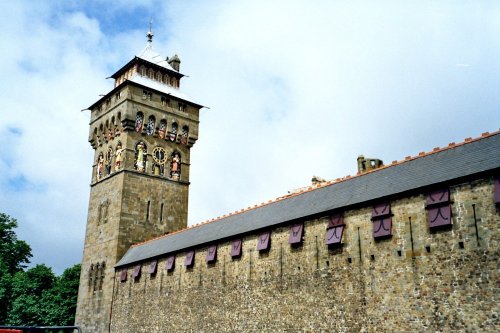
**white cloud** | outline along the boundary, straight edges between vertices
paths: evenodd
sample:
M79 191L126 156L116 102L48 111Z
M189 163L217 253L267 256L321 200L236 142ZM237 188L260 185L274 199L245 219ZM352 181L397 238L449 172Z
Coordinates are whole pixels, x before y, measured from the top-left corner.
M459 4L452 2L398 2L288 1L144 2L123 0L109 5L101 0L82 5L76 2L32 3L22 1L0 7L5 16L1 23L5 38L0 41L4 54L0 63L2 108L0 112L0 138L5 147L0 153L0 209L18 218L21 225L19 235L33 246L36 262L46 262L59 271L81 259L93 152L87 142L88 112L79 112L111 89L111 82L104 79L124 64L143 48L149 17L141 17L148 11L154 14L155 48L166 57L178 53L182 61L181 70L190 76L182 82L182 89L211 109L202 109L199 140L192 150L190 202L190 223L194 223L282 195L288 190L306 185L313 174L332 179L356 172L355 160L358 154L382 158L387 162L494 129L500 121L498 85L500 75L499 8L497 3ZM9 129L19 128L21 135L13 133ZM454 64L468 64L466 68Z

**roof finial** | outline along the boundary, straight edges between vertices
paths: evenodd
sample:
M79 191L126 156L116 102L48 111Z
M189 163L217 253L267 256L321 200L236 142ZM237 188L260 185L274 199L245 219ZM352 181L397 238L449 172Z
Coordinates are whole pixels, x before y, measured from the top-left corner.
M152 16L149 22L149 31L147 33L148 43L152 43L152 40L154 35L152 31L152 23L153 21Z

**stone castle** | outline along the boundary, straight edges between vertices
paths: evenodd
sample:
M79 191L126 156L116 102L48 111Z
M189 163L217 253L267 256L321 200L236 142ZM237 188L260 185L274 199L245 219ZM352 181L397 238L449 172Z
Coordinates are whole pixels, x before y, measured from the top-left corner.
M115 80L114 88L90 107L91 115L89 140L95 152L76 319L85 332L403 332L500 331L498 274L500 206L500 132L490 133L385 165L380 160L358 157L358 174L331 181L314 177L312 186L296 190L274 200L247 208L188 228L187 215L190 160L190 149L198 138L199 110L203 107L180 92L180 61L178 57L164 58L153 50L152 33L148 33L147 47L112 76Z

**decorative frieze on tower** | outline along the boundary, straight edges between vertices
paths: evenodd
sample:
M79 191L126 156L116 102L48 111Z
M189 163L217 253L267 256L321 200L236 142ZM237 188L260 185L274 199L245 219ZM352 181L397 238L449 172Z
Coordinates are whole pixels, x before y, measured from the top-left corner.
M179 71L180 61L177 55L170 59L161 57L152 47L153 33L147 32L148 41L145 49L110 77L116 81L113 89L88 108L91 112L89 141L94 151L89 206L76 318L76 324L82 326L86 332L105 332L109 331L114 275L114 266L132 244L187 227L188 196L190 163L190 149L198 138L199 111L202 106L194 102L179 91L180 81L183 76Z

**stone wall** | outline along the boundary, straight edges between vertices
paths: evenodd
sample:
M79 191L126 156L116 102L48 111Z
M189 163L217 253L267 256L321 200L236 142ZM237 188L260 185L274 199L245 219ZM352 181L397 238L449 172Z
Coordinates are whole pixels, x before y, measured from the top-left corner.
M453 228L436 231L429 231L424 193L391 200L392 218L392 238L375 242L372 234L371 205L346 211L344 215L345 229L341 247L328 248L324 241L328 216L305 222L304 240L301 246L293 247L288 244L290 225L272 230L270 251L265 253L256 252L257 234L243 236L243 255L237 260L230 258L230 241L218 244L217 262L213 264L206 264L207 245L196 249L195 263L192 268L184 267L185 253L177 253L175 269L171 272L165 271L166 259L160 257L157 274L148 274L148 262L143 263L141 276L137 279L131 277L133 267L128 267L128 280L120 283L119 271L115 273L111 328L111 332L238 332L242 331L287 332L427 332L476 331L493 332L500 330L498 298L498 250L500 210L493 205L493 182L491 177L469 183L459 184L450 187L453 219Z

